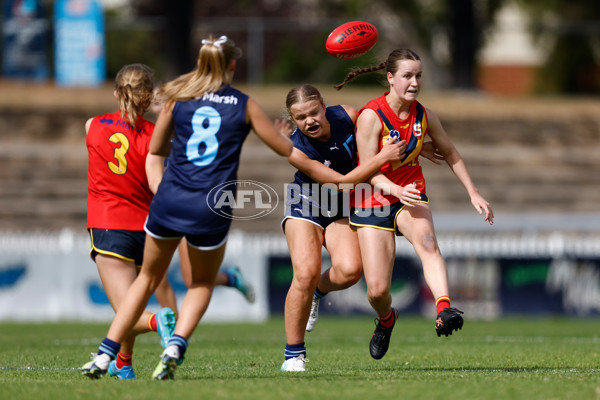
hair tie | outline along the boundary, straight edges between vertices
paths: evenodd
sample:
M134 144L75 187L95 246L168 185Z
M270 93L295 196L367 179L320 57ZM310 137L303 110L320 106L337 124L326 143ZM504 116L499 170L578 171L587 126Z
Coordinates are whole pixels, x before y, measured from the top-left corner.
M211 44L215 46L220 49L222 49L222 44L226 43L228 39L227 36L224 35L220 37L217 40L213 41L206 39L202 39L201 43L204 45L207 44Z

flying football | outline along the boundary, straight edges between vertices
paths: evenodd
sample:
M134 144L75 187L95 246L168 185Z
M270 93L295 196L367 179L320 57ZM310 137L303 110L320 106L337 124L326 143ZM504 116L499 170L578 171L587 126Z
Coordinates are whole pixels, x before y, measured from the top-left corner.
M378 32L375 26L370 23L362 21L351 21L343 24L334 29L327 38L325 46L328 53L338 58L345 59L355 58L367 52L374 46L378 39Z

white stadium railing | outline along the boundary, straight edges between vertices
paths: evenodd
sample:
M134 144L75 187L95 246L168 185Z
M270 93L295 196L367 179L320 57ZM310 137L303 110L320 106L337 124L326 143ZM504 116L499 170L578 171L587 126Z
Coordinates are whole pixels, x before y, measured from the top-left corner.
M436 218L440 249L447 260L451 291L458 293L468 292L463 281L468 277L470 286L485 286L488 298L464 298L460 304L474 316L497 317L507 310L507 305L502 303L502 290L497 282L503 260L518 259L550 259L546 289L564 291L563 309L576 314L600 313L600 283L586 284L581 265L586 264L588 280L600 277L600 225L596 216L579 216L563 219L550 217L542 222L533 223L525 218L514 218L512 223L499 223L491 228L481 222L481 217L449 215ZM0 231L0 320L111 320L113 312L108 303L102 300L102 289L96 268L89 256L89 238L86 232L66 229L61 231L37 232ZM239 266L256 288L258 300L253 304L246 303L242 296L232 295L230 289L217 288L204 321L225 321L234 320L263 321L273 313L273 301L280 304L284 299L269 299L269 270L272 257L286 258L289 254L283 233L261 234L232 230L229 237L224 264ZM370 312L363 288L353 288L329 296L334 312ZM397 256L404 260L409 259L420 269L420 264L410 243L402 237L397 237ZM179 262L176 255L169 271L169 277L177 278L175 269ZM422 302L423 314L430 314L430 303ZM327 254L323 251L323 269L329 265ZM335 307L336 303L352 304L354 308ZM569 281L578 282L579 289L563 278L568 275ZM557 282L557 271L561 272L563 279ZM183 288L177 293L178 297L185 293ZM455 229L460 224L464 230ZM159 305L150 303L151 308ZM567 266L569 260L576 260Z

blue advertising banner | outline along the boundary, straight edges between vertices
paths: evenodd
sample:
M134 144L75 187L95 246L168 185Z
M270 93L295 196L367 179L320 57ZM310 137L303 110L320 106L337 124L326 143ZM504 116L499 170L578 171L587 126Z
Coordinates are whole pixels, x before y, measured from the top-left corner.
M2 28L3 44L2 73L4 77L40 80L49 78L49 72L47 56L47 42L48 22L45 15L45 10L37 0L4 0L2 7L3 14Z
M55 76L57 84L61 86L97 86L103 84L106 78L105 37L104 17L101 2L96 0L56 0L54 9L55 27Z
M600 259L579 257L562 257L550 259L523 258L514 260L502 260L501 264L503 280L501 287L501 295L504 314L528 313L543 314L564 314L578 316L596 316L600 314Z
M452 305L462 310L471 318L491 319L504 315L552 315L595 316L600 314L600 259L592 257L520 257L446 257ZM435 312L434 299L424 280L421 264L417 258L396 256L392 279L392 306L404 314L420 314L433 317ZM329 293L320 303L320 314L374 314L367 300L365 282L362 278L356 285L342 291ZM291 258L284 256L271 256L268 261L269 277L269 300L270 312L274 314L283 313L286 294L292 279ZM324 270L331 265L329 257L325 256L322 261Z
M410 257L396 257L393 270L391 292L393 300L392 306L405 314L419 314L431 295L422 281L422 271L419 261ZM367 298L366 284L363 277L361 280L351 287L344 290L329 293L320 304L319 312L325 314L368 314L373 312ZM269 309L271 314L282 314L284 310L285 299L292 279L292 265L289 256L271 256L268 261L269 277ZM325 270L331 266L331 259L327 256L322 259L322 269Z

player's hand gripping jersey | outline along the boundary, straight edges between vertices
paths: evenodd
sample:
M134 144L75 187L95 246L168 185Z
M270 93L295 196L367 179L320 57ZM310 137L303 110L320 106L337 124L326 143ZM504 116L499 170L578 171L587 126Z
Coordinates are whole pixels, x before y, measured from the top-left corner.
M403 160L385 164L380 170L384 175L394 183L403 186L416 182L416 187L422 194L426 194L425 182L419 160L424 138L428 131L427 115L424 107L416 101L412 102L407 119L400 119L396 113L392 110L386 100L387 91L380 97L371 101L360 110L370 109L376 112L382 124L379 140L379 151L389 141L404 140L408 143ZM358 192L354 199L354 206L361 208L371 208L388 205L400 201L397 197L390 195L383 195L379 193L374 193L369 196L361 196Z
M341 105L326 107L326 118L330 124L331 136L329 140L324 142L306 136L297 127L290 138L295 147L307 155L310 159L315 160L343 175L347 174L357 166L356 144L354 133L354 123ZM344 215L343 194L332 190L324 191L311 177L298 170L294 176L294 180L288 188L288 198L300 196L303 202L309 205L306 209L319 208L322 215L332 218ZM325 192L328 196L326 203L322 204L321 200ZM289 194L290 190L300 191L300 193ZM331 208L335 201L336 206Z

